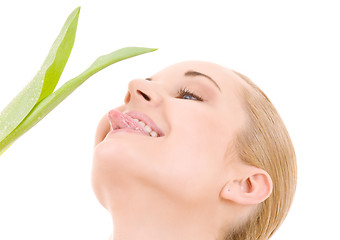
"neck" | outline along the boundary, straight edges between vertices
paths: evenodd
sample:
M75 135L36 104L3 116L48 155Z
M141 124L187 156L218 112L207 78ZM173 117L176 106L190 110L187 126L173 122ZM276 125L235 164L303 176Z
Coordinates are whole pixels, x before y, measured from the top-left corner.
M137 201L126 200L118 207L116 203L115 207L110 209L113 221L114 229L112 240L160 240L158 239L167 240L181 239L190 240L200 240L215 239L217 234L218 224L217 226L216 215L214 217L212 213L214 211L209 207L205 208L201 206L195 206L195 204L180 205L173 201L165 199L160 199L163 201L144 199L140 195Z

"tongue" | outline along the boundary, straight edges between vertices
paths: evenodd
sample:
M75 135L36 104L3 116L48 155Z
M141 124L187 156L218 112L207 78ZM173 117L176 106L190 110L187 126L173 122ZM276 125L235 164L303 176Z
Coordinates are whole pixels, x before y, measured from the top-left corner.
M129 116L120 112L116 110L112 110L108 113L108 117L111 127L112 130L118 129L122 129L126 128L131 129L137 132L138 133L146 135L149 135L140 125Z

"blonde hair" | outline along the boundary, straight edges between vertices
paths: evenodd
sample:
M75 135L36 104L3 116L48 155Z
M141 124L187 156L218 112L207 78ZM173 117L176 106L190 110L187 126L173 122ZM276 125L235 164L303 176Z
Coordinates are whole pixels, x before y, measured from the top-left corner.
M273 183L273 190L271 196L261 203L256 214L251 216L248 221L228 235L225 239L232 240L262 240L270 238L282 223L286 216L291 205L296 188L297 174L296 158L293 145L285 126L282 120L273 105L264 93L247 77L237 72L234 72L239 76L250 86L243 87L241 92L244 106L248 116L248 123L244 130L237 135L235 143L235 150L241 160L248 164L265 170L271 176Z

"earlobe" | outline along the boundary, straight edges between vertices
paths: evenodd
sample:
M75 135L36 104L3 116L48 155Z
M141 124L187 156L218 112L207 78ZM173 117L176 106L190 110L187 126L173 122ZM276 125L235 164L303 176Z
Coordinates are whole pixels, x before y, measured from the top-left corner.
M220 195L223 199L232 201L239 204L246 205L258 204L266 200L270 195L272 191L272 182L271 178L267 172L258 168L252 167L251 171L246 171L249 173L244 176L239 178L233 179L227 183L225 185L222 189Z

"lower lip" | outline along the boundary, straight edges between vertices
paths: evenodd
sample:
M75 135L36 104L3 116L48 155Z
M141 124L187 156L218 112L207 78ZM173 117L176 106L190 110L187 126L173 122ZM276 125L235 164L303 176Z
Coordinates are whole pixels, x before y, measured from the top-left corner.
M122 129L118 129L112 130L108 133L106 137L107 137L116 133L132 133L136 134L143 135L145 136L146 135L132 129L126 128Z

